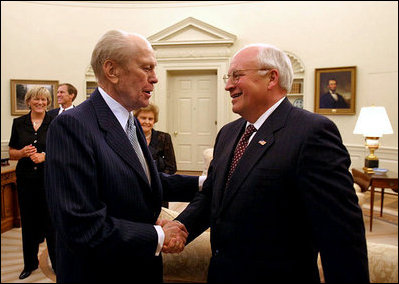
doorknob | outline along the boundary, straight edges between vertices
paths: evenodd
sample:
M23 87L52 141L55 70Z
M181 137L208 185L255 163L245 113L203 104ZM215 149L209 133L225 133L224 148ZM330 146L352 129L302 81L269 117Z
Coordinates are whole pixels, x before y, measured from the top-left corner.
M174 135L177 136L178 132L176 131L174 131Z

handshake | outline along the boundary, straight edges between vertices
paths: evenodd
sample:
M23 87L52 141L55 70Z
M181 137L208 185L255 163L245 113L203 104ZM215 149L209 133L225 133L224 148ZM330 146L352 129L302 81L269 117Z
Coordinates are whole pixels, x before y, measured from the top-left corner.
M162 220L159 218L155 224L161 226L164 232L165 236L164 243L161 251L164 253L178 253L182 252L185 246L188 234L188 232L184 225L178 221Z

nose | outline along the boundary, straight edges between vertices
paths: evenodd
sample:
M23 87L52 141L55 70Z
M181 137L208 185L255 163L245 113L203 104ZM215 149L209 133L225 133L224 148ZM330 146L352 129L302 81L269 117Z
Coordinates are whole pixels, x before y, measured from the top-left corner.
M155 70L153 70L153 71L149 77L149 79L150 83L155 84L159 81L158 80L157 76L155 72Z
M231 81L233 81L229 78L226 83L225 88L226 91L230 91L235 87L234 83L233 85Z

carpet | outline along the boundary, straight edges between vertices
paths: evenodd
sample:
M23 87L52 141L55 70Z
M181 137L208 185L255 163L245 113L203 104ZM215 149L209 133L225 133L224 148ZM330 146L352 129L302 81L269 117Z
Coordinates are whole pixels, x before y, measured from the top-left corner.
M40 255L39 253L39 267L42 271L44 275L53 281L56 282L56 276L51 267L51 263L49 260L48 251L46 247L45 251L44 249Z
M393 224L398 225L398 194L389 194L385 193L384 195L383 210L383 214L384 215L380 216L381 201L381 196L380 192L376 192L374 196L373 219L379 220ZM362 209L364 216L370 217L370 192L364 192L365 196L365 201L363 202Z

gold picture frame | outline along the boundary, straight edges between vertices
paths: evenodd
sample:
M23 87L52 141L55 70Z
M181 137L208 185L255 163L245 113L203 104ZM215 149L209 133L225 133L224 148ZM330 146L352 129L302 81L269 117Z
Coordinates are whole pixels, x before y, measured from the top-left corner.
M315 69L315 104L314 109L315 113L330 115L352 115L356 114L355 108L356 104L356 66L351 66L347 67L323 68ZM331 95L329 91L334 89L334 80L336 89L335 94Z
M50 106L48 106L48 110L59 107L56 97L56 93L58 88L58 81L50 80L22 80L10 79L11 87L11 115L16 116L23 115L29 113L29 109L25 103L25 96L28 90L34 87L41 86L45 87L49 90L51 95L52 101Z

